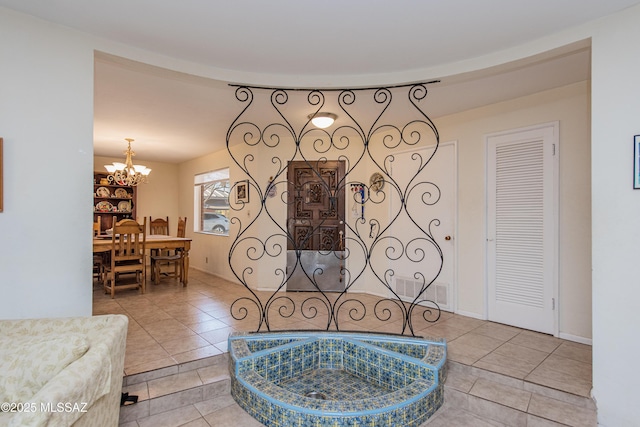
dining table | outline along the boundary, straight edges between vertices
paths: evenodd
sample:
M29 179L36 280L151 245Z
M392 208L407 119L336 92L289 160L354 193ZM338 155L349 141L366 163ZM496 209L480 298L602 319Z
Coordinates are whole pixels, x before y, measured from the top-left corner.
M160 250L174 250L178 249L184 251L183 264L183 286L187 286L188 282L189 252L192 238L170 236L166 235L155 235L146 235L145 246L145 250L159 249ZM112 236L107 234L104 234L93 237L93 252L96 253L111 251L113 241L112 240Z

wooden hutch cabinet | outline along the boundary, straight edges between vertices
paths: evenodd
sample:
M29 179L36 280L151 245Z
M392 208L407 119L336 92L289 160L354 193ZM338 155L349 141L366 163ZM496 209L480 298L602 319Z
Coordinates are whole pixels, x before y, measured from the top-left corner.
M118 220L126 218L136 219L136 187L124 185L110 185L107 180L108 172L94 172L94 216L93 221L97 222L99 216L101 219L101 233L108 229L112 228L112 223L114 215Z

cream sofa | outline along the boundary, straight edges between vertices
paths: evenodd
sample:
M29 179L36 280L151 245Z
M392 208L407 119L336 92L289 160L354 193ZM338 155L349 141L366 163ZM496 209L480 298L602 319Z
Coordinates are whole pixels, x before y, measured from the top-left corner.
M0 320L0 425L25 427L48 426L82 426L117 427L121 395L128 319L122 315L105 315L92 317L76 318L14 320Z

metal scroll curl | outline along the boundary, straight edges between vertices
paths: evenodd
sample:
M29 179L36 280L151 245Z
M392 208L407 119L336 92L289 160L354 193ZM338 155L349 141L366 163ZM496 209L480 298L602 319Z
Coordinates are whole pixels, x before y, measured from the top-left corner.
M243 328L257 331L286 329L359 330L368 329L414 336L426 324L438 321L441 308L428 291L442 270L443 254L436 232L441 222L430 213L441 197L440 187L425 175L440 145L437 127L424 111L430 82L379 88L326 90L318 89L291 89L236 86L235 96L242 109L229 127L226 138L227 149L238 171L237 180L249 182L250 201L230 201L234 234L228 256L230 270L247 292L232 303L231 315ZM327 194L334 221L336 216L345 229L337 235L326 232L323 222L303 224L294 235L286 212L294 202L290 192L293 184L288 176L289 162L304 162L320 178L323 165L336 160L344 164L344 173L331 187L321 181L306 193L311 200L317 194ZM315 235L321 240L320 254L339 266L338 273L329 271L323 263L308 264L302 255ZM327 109L336 112L339 118L331 128L320 129L313 126L309 117ZM304 274L311 290L303 292L286 292L293 274ZM399 275L411 278L415 287L412 295L400 292L397 283ZM340 291L325 291L319 283L326 280L340 280ZM409 159L398 164L399 155L411 152ZM344 193L344 209L340 210L336 201ZM393 172L396 167L403 170L402 178ZM369 180L371 173L376 173L374 183ZM288 253L294 254L292 260L287 261Z

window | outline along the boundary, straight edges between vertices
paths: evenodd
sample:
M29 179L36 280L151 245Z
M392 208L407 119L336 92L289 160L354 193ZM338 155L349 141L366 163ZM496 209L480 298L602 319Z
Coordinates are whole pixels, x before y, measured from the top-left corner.
M229 176L229 168L218 170L196 175L194 178L194 199L195 203L194 210L194 231L216 234L229 235L229 193L230 189Z

